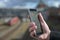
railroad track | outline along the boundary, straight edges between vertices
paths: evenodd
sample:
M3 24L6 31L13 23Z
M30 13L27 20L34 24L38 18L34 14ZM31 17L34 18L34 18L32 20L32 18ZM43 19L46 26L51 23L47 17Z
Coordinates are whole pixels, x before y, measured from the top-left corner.
M29 24L29 22L23 22L21 26L11 35L10 36L7 40L18 40L16 39L21 40L22 40L28 28Z
M2 31L3 29L0 30L0 40L4 40L12 33L20 26L20 21L18 21L17 24L13 25L13 26L6 29L7 30Z
M21 26L13 33L5 40L37 40L32 38L30 36L29 30L28 32L29 28L29 25L30 21L26 22L23 22Z

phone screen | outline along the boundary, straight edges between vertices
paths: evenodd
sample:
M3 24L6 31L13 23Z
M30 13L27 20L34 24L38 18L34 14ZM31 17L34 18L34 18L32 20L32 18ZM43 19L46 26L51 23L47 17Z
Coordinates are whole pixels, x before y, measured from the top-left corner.
M43 32L42 31L40 23L38 19L38 14L36 9L31 9L29 10L30 20L31 22L35 22L35 23L37 26L36 34L39 35Z

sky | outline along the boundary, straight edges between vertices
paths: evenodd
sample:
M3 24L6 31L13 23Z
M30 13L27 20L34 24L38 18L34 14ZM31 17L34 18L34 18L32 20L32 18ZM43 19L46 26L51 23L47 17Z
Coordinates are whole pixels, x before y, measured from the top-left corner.
M40 0L0 0L0 8L35 8L36 7ZM58 7L60 4L60 0L42 0L46 5L50 6L54 6Z
M60 0L43 0L44 3L50 7L59 7L60 3Z
M0 0L0 8L21 8L19 7L26 8L35 8L37 5L39 1L40 0Z

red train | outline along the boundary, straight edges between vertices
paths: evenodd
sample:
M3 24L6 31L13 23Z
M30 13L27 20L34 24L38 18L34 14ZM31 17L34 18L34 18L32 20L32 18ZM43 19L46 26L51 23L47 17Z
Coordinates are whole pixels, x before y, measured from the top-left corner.
M4 23L2 24L6 24L10 26L11 26L15 24L19 21L19 19L16 15L16 17L10 17L2 19L4 20Z
M8 23L9 25L13 25L16 24L19 20L19 18L18 17L14 17L11 19L10 20Z

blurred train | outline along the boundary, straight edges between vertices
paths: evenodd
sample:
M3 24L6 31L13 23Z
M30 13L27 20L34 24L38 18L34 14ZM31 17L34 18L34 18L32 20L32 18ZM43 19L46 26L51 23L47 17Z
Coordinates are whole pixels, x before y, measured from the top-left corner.
M7 20L5 20L6 23L11 26L12 25L16 24L19 20L19 18L18 17L14 17L12 18L11 18Z
M0 25L7 25L11 26L15 24L20 20L19 17L15 16L16 17L11 17L1 18L0 21Z

